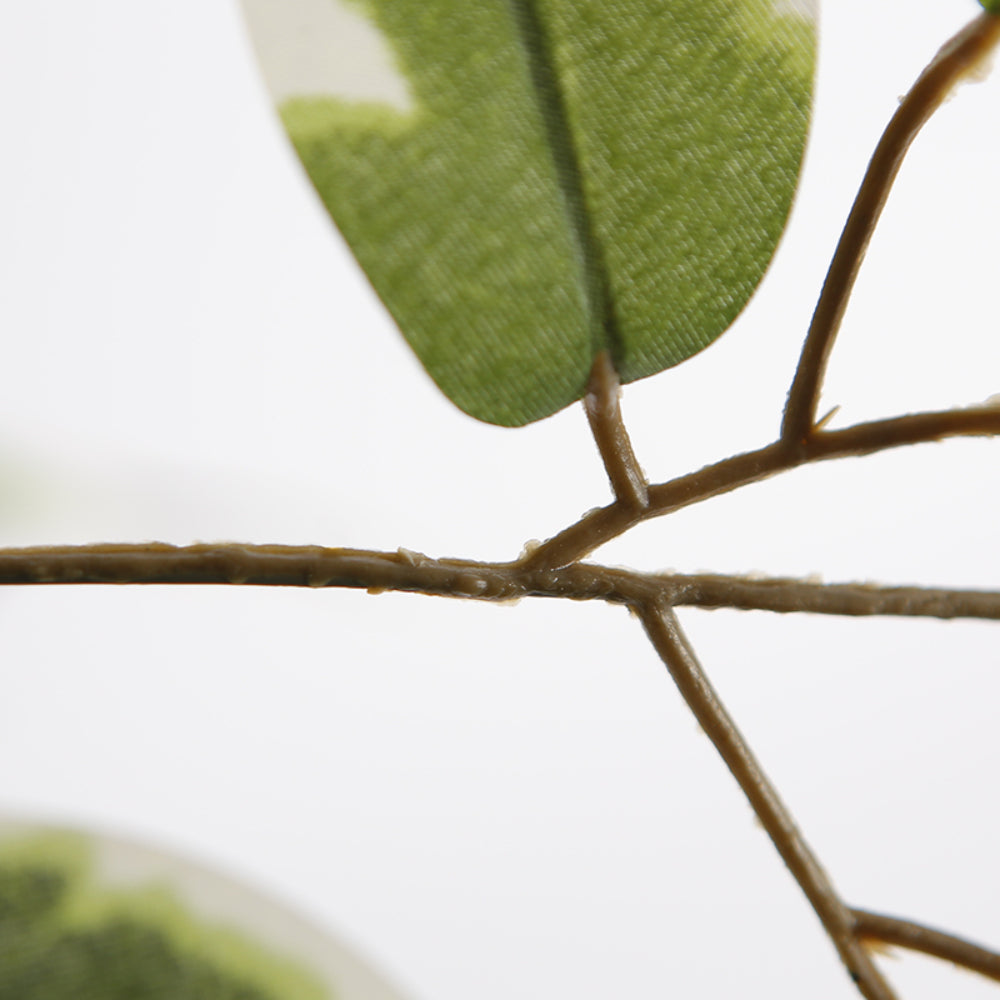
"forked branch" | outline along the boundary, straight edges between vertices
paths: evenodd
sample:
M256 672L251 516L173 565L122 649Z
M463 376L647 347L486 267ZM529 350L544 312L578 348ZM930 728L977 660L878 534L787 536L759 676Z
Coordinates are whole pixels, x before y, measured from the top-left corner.
M1000 16L983 13L945 44L906 95L878 143L840 239L823 286L788 397L780 439L789 444L804 442L813 434L820 391L830 353L864 257L891 188L904 157L917 134L961 79L976 71L1000 40Z
M869 1000L894 1000L895 995L855 933L855 919L851 911L838 896L826 873L809 847L774 787L761 768L703 671L678 623L672 608L662 603L650 603L637 608L650 640L670 673L685 701L733 775L791 873L813 907L859 991Z
M901 947L926 954L947 961L994 980L1000 982L1000 954L958 937L918 923L855 908L852 912L857 935L861 938Z
M0 584L201 584L364 588L374 592L391 590L499 601L531 596L608 601L636 609L653 644L692 711L729 768L825 928L858 989L869 1000L894 1000L893 992L873 962L864 942L870 939L925 952L1000 980L1000 956L963 940L914 923L845 906L706 677L676 619L675 606L749 608L845 615L897 615L1000 619L1000 592L840 584L713 575L646 574L581 563L580 558L639 523L812 462L877 453L892 448L951 437L1000 434L1000 407L991 406L897 417L830 431L816 426L815 414L825 368L859 268L900 163L914 137L959 78L974 69L1000 40L1000 16L984 13L941 50L901 104L875 152L830 267L791 388L778 441L649 488L632 449L620 412L618 378L607 351L597 355L583 404L616 498L612 504L588 515L516 562L500 563L434 559L402 549L395 553L274 545L94 545L0 550Z
M649 574L592 564L575 564L557 571L527 570L520 564L432 558L403 549L393 553L305 546L257 545L234 543L176 546L160 543L36 547L0 550L0 585L92 585L96 584L231 585L363 589L373 592L393 591L491 601L510 601L530 597L596 600L625 605L659 600L674 606L813 613L844 616L892 616L1000 620L1000 592L916 587L885 587L868 584L825 584L799 579L675 573Z
M909 415L868 422L833 431L816 431L801 445L789 446L780 440L756 450L731 457L665 483L649 487L649 506L641 512L618 501L591 512L538 547L524 559L525 566L535 569L555 569L575 562L602 545L623 534L642 521L658 517L813 462L868 455L908 445L938 441L953 437L986 436L1000 435L1000 407L991 405Z
M858 273L898 170L916 135L961 79L977 71L1000 41L1000 15L986 12L973 20L942 47L903 100L878 143L835 252L816 307L788 397L779 439L773 445L720 463L705 470L649 490L649 504L640 509L616 483L614 469L636 463L630 448L616 457L598 442L619 500L548 540L528 560L533 567L556 567L574 562L644 519L654 517L813 460L856 454L962 433L998 433L1000 413L987 408L902 418L852 428L855 438L869 437L872 447L859 440L854 451L838 451L838 444L847 444L850 432L821 433L816 424L816 410L827 363ZM984 419L979 430L958 430L961 424L975 425L977 417ZM942 425L937 434L919 426L936 422Z

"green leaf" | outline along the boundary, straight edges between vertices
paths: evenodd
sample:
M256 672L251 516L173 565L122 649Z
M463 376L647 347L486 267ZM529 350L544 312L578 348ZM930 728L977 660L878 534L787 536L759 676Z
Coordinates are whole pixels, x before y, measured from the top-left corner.
M239 886L173 858L116 839L42 828L21 828L0 819L0 997L4 1000L326 1000L332 995L323 970L295 956L296 936L304 936L287 914ZM282 932L268 938L266 927L278 926ZM231 915L239 904L252 916Z
M400 329L440 388L463 410L487 422L516 427L546 416L582 397L595 353L607 348L623 382L633 381L677 364L705 347L731 324L761 279L781 234L795 189L806 134L815 49L815 0L368 0L346 4L329 0L244 0L260 54L288 132L317 190ZM359 71L334 80L351 17L365 42L390 75L369 88Z

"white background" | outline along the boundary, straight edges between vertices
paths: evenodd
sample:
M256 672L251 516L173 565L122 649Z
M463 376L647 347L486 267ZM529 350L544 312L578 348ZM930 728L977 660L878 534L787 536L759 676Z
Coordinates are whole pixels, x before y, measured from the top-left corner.
M415 1000L715 997L846 998L855 995L813 916L626 611L542 601L501 608L410 596L244 589L23 589L0 592L0 810L151 839L245 878L337 930L377 962ZM0 544L121 540L305 542L505 559L608 499L605 479L578 408L516 432L476 424L439 396L381 310L307 186L270 109L234 0L38 0L0 5ZM686 611L682 617L709 672L848 901L925 920L1000 945L997 778L1000 633L991 623L887 622ZM656 482L771 439L823 271L873 144L901 94L944 39L980 9L970 0L826 0L815 127L793 222L763 289L733 330L698 358L626 391L626 415L642 462ZM995 260L1000 221L1000 76L961 91L919 139L884 217L832 363L823 404L842 406L836 422L981 401L999 390ZM1000 442L961 441L806 469L643 527L599 557L640 567L823 575L825 579L997 587ZM927 959L883 962L906 999L993 997L996 988Z

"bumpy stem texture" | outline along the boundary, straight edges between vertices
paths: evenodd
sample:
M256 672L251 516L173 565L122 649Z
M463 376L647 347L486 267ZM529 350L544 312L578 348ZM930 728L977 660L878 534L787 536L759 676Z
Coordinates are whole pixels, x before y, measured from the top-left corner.
M680 573L648 574L591 564L577 564L554 571L525 569L521 564L432 558L403 548L393 553L308 546L254 545L234 543L182 546L146 543L75 546L50 546L0 550L0 585L92 585L96 584L229 585L364 589L376 593L387 590L488 601L509 601L529 597L599 600L629 606L655 599L676 606L814 613L847 616L891 616L1000 620L1000 592L916 587L882 587L871 584L824 584L805 580Z

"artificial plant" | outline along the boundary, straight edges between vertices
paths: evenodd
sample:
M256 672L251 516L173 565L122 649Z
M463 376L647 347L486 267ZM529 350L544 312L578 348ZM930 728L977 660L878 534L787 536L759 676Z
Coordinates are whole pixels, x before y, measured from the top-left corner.
M282 114L306 166L384 301L436 381L466 411L497 424L524 424L582 398L616 498L509 564L433 559L407 552L383 553L273 546L99 546L8 551L0 555L0 575L6 583L243 583L403 590L489 600L544 596L605 600L632 608L811 902L863 996L893 996L864 943L873 938L925 949L996 976L997 956L925 928L849 907L840 899L704 677L672 611L684 604L838 613L1000 617L1000 595L992 593L633 573L581 561L594 549L641 522L803 464L953 436L997 433L1000 419L996 406L905 416L830 431L816 409L824 368L868 241L908 143L955 83L982 61L1000 33L991 7L942 50L905 99L879 145L828 274L774 443L651 487L630 446L618 407L619 385L680 362L720 334L738 314L770 258L790 202L804 137L813 38L807 8L793 4L671 4L668 18L654 4L572 5L524 3L489 5L466 23L449 4L368 4L362 8L385 32L413 89L405 108L358 107L312 94L282 95ZM468 49L441 41L445 29L469 43ZM685 86L667 86L678 64Z

